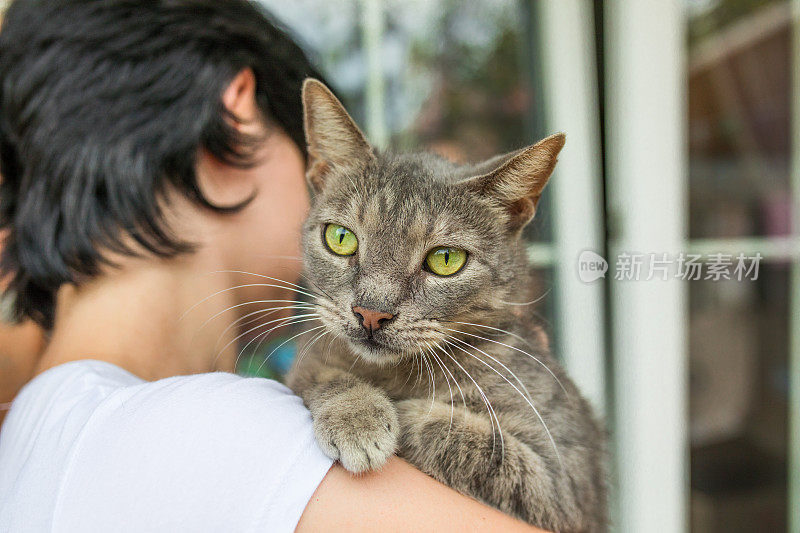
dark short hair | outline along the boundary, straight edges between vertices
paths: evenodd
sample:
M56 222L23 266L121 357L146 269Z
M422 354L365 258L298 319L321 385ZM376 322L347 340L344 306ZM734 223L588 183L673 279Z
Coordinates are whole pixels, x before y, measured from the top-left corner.
M195 173L196 156L201 147L230 165L249 166L254 140L239 135L220 99L225 87L246 66L255 72L257 102L268 124L280 127L304 150L301 99L301 83L307 76L320 77L298 45L254 2L235 0L15 0L6 11L0 38L0 233L6 231L0 264L0 278L9 278L15 319L30 318L46 327L52 326L56 292L64 283L80 283L110 263L103 251L134 255L147 252L165 258L191 250L192 245L177 238L165 224L162 210L165 189L174 188L206 208L224 211L238 208L212 205L200 192Z

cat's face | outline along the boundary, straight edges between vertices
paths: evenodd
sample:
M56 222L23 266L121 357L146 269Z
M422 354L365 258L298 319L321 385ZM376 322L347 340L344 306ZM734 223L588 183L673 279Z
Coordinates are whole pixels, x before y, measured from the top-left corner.
M315 193L303 237L304 258L308 281L320 296L314 303L327 330L347 340L357 355L381 365L440 346L460 323L480 322L500 311L508 300L514 300L515 281L525 270L519 239L520 230L530 219L564 137L553 136L534 147L475 166L459 167L429 155L376 155L333 95L318 82L310 81L303 87L310 160L308 179Z
M329 330L345 337L359 354L370 360L389 362L405 352L414 353L440 343L446 327L453 328L446 320L468 321L479 311L488 312L496 299L504 300L518 261L493 206L470 193L467 187L442 182L428 163L407 158L382 159L364 168L331 178L325 189L317 195L304 229L305 270L317 292L324 292L317 310Z

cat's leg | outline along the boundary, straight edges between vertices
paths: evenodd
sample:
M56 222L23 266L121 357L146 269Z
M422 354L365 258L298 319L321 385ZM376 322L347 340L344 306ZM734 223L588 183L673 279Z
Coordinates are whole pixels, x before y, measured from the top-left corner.
M493 429L488 415L479 415L444 403L427 400L412 399L398 402L397 409L401 427L399 454L429 475L459 491L476 498L506 513L538 526L555 531L581 531L585 528L576 506L568 504L570 494L559 494L564 486L558 479L562 473L558 464L551 464L519 439L504 431L502 445L497 428Z
M396 450L399 427L395 406L384 391L345 371L320 365L315 368L295 369L289 379L288 385L302 397L312 416L315 433L320 446L328 456L339 461L350 472L359 473L381 467Z

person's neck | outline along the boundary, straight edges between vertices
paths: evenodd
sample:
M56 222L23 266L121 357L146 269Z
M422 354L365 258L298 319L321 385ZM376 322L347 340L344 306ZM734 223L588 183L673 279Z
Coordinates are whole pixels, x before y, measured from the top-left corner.
M84 359L103 360L117 365L146 380L153 380L171 376L220 370L233 371L235 350L231 346L223 354L216 348L226 345L229 339L220 339L231 319L229 311L212 320L208 319L233 305L233 291L223 291L237 284L232 275L223 273L209 274L220 269L202 261L202 256L188 255L170 260L142 259L126 259L122 268L111 270L80 287L66 286L58 292L55 324L49 344L39 364L38 372L66 362Z

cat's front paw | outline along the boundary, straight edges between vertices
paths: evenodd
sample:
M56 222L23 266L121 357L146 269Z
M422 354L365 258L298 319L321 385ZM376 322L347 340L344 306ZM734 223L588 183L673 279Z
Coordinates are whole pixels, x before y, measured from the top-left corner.
M325 396L312 411L315 433L320 446L329 457L339 460L343 467L354 474L380 468L396 451L399 425L394 405L384 392L367 384L360 384Z

